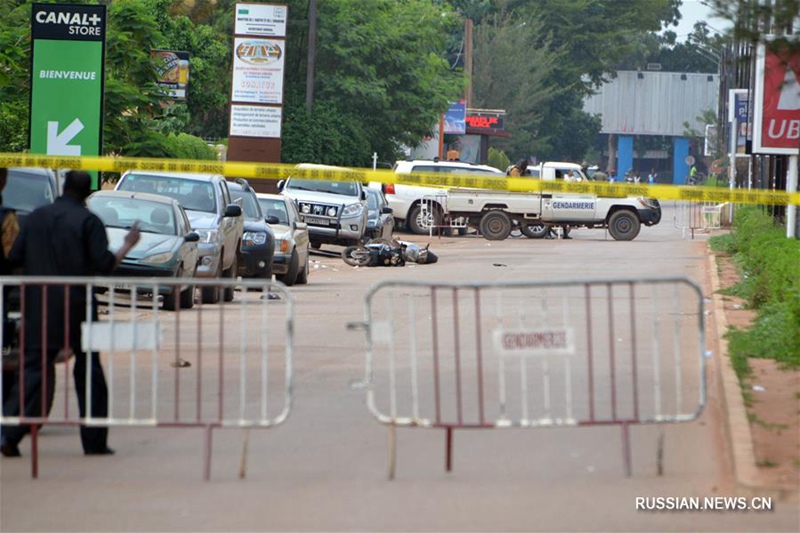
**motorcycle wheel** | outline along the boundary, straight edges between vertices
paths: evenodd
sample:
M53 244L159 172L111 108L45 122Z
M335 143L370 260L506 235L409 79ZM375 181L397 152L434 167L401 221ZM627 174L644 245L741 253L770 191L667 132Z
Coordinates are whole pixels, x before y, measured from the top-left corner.
M424 264L432 264L437 262L438 260L438 256L433 252L429 250L427 252L426 259Z
M342 257L346 264L353 266L366 266L370 263L371 255L369 249L363 246L349 246L344 249L342 253Z

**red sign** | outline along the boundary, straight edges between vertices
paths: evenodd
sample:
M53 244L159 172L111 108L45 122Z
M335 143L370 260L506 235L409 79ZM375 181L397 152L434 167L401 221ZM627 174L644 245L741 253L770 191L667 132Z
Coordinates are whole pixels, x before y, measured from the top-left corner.
M466 117L466 125L470 128L496 131L497 130L504 130L503 117L498 114L468 114Z
M800 54L787 48L780 50L768 50L762 47L759 51L757 69L753 152L757 153L796 154L800 143Z

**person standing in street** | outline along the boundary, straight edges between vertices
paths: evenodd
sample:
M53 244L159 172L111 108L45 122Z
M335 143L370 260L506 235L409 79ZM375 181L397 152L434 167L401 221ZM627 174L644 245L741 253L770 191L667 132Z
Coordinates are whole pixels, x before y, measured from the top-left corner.
M31 285L24 288L24 405L20 405L20 378L16 379L9 399L3 406L4 416L44 417L51 407L42 405L42 388L48 389L47 398L52 399L50 389L54 387L55 371L54 365L58 353L66 344L75 355L73 374L81 419L87 416L86 393L88 384L91 392L91 417L107 418L108 391L98 352L87 354L81 351L81 323L87 320L97 320L97 301L91 296L91 317L87 317L86 287L82 285L65 287L57 284L44 287ZM64 194L51 204L37 208L28 217L8 257L12 265L22 267L24 276L66 277L109 275L140 239L139 229L134 226L125 237L123 246L114 254L108 249L108 240L103 222L85 206L85 200L91 193L91 177L86 171L74 170L67 173L64 183ZM108 427L82 426L79 431L85 455L106 455L115 453L107 444ZM3 426L0 441L0 453L8 458L21 456L17 445L31 428L27 426ZM86 383L86 364L91 365L91 383Z

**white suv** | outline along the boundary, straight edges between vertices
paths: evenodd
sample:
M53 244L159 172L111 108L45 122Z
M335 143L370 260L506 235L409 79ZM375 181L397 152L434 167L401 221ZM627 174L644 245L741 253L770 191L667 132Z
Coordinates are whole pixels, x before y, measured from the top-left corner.
M428 187L398 184L387 184L382 187L380 183L372 182L369 187L382 188L397 221L404 222L408 230L416 234L427 234L431 224L438 224L441 220L423 220L422 200L427 197L433 208L427 216L431 217L436 216L436 213L442 213L441 207L437 210L437 202L435 197L443 194L444 188ZM392 169L397 173L437 173L504 176L505 173L491 166L455 161L425 160L397 161Z

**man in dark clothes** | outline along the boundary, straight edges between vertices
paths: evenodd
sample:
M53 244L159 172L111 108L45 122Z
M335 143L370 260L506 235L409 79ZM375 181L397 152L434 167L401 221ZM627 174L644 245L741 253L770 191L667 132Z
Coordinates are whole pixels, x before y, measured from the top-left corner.
M108 240L103 222L84 205L91 192L91 178L86 171L70 171L65 178L63 195L52 204L37 208L27 219L8 256L12 264L23 267L24 274L31 276L97 276L111 273L139 239L139 230L134 226L126 236L123 245L115 255L108 250ZM74 379L81 417L86 417L86 363L91 364L91 416L101 418L107 417L108 392L98 352L88 355L81 351L81 323L86 320L86 285L69 286L52 284L47 286L26 286L24 290L24 412L26 417L44 417L50 407L42 405L42 387L54 387L56 357L60 349L67 347L75 354ZM103 455L115 453L107 444L107 427L80 427L83 451L87 455ZM25 426L3 426L0 453L7 458L20 456L18 444L31 427ZM19 416L21 410L18 378L9 399L3 407L4 416ZM97 303L92 295L91 320L97 320ZM43 326L46 332L46 343L42 342ZM44 354L46 369L41 368ZM65 329L66 316L69 324Z

